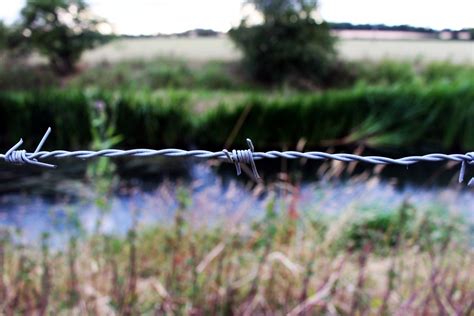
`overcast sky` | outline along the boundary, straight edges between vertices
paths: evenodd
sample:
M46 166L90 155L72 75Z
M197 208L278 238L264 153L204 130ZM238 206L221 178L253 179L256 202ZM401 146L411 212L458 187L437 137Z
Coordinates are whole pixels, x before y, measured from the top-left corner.
M143 34L172 33L197 28L208 28L220 31L226 31L233 26L238 24L242 15L249 13L242 9L242 0L96 0L89 0L93 11L111 22L116 32L124 34ZM325 20L333 22L349 22L357 24L365 23L395 25L404 24L441 29L446 28L457 29L469 27L474 27L474 0L329 0L320 0L320 14ZM0 0L0 19L10 22L15 20L25 0Z

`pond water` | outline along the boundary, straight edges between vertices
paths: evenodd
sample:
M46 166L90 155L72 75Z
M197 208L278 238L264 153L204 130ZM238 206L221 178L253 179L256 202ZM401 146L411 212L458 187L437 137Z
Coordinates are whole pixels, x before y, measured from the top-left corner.
M178 207L177 190L187 192L191 203L186 213L195 224L205 225L227 221L246 221L262 215L269 199L275 196L282 210L292 209L309 214L337 215L349 211L359 211L368 208L383 211L394 210L406 200L421 210L435 208L451 214L463 215L469 223L474 223L474 190L454 182L457 172L456 166L430 165L417 165L409 168L396 166L381 169L358 165L352 171L351 166L334 163L319 163L303 165L299 162L275 162L258 167L265 180L265 184L256 182L244 175L237 177L231 164L223 164L219 166L206 163L182 160L172 164L161 161L142 161L138 160L119 165L116 172L118 181L112 193L105 199L93 189L98 184L84 177L85 164L65 164L58 170L45 172L31 169L5 167L0 170L0 227L19 228L22 232L22 238L27 242L37 241L43 232L67 233L71 226L71 214L75 214L85 232L95 231L99 218L101 223L100 231L124 234L136 220L141 226L169 221Z

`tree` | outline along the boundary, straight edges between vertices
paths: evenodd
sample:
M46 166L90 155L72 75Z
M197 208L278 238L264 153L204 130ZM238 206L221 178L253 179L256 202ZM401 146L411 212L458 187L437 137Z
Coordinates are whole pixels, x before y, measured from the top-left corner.
M261 12L267 22L281 19L283 17L294 14L300 15L300 16L305 18L310 16L312 12L316 9L317 5L317 0L250 0L248 2L253 4L257 10Z
M6 48L7 44L7 42L8 30L6 26L3 22L4 21L0 20L0 52Z
M330 29L327 23L319 23L311 16L317 6L317 0L249 0L263 16L264 23L258 25L248 26L244 18L239 27L231 29L229 33L231 38L244 53L244 63L255 79L267 83L281 83L285 81L290 81L298 83L309 82L318 84L322 82L329 72L334 62L336 55L333 38L330 34Z
M83 0L27 0L25 7L21 10L21 17L19 22L16 27L18 33L22 35L23 41L26 45L36 50L47 57L52 67L58 74L63 75L69 74L75 70L75 66L84 51L103 43L106 38L99 31L99 27L106 22L92 15L88 8L87 3ZM20 42L15 44L20 47Z

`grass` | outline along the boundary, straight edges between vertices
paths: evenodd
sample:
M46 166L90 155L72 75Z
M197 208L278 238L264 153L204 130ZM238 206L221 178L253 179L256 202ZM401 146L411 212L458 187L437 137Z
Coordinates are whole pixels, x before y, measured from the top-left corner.
M290 195L287 203L271 195L267 200L265 213L259 219L237 222L218 218L216 224L200 225L192 220L200 210L193 207L193 197L184 189L178 189L174 195L178 208L170 222L151 226L133 225L126 237L97 232L91 235L84 232L73 210L68 219L70 225L65 236L67 240L63 249L50 249L50 235L44 234L41 242L34 246L21 243L21 232L3 231L0 240L0 311L6 314L116 314L125 315L148 314L219 314L226 315L273 314L277 315L332 314L344 315L445 314L469 315L473 309L472 301L474 258L465 224L442 211L428 210L421 212L406 202L385 214L376 209L354 209L337 218L328 218L314 210L301 210L298 206L298 194ZM141 209L132 206L131 211L137 217Z
M79 90L46 90L35 92L0 92L0 133L5 147L28 135L28 143L39 139L47 127L54 123L55 131L48 144L70 149L87 146L91 140L90 128L95 117L93 109L104 103L117 134L124 137L120 147L126 148L147 147L157 148L201 146L210 149L220 149L230 141L227 136L232 134L237 146L245 146L243 140L249 136L260 150L280 148L293 148L304 137L307 150L323 146L361 146L386 150L403 150L408 153L419 154L431 151L471 151L474 139L468 131L474 107L473 80L451 80L440 80L430 84L417 81L400 84L372 86L362 83L351 89L326 91L321 93L295 92L237 92L200 90L169 89L152 92L144 90L133 91L127 90L120 91L91 89Z
M251 80L249 76L236 61L211 60L207 61L194 61L182 58L166 56L147 59L141 58L112 62L106 61L92 65L81 67L76 74L65 78L58 77L45 65L32 65L17 59L8 59L0 62L0 90L35 90L49 88L77 89L92 88L122 90L151 90L168 89L219 90L236 92L251 91L288 91L295 90L295 86L288 83L282 86L266 86ZM382 60L342 61L337 63L322 85L306 87L305 90L322 90L348 88L361 83L368 85L387 86L401 83L405 84L409 83L432 84L438 82L450 82L471 81L474 76L474 63L457 64L446 61L425 61L418 60L402 61L395 59L380 59Z
M123 61L116 64L104 63L90 69L87 69L68 81L67 85L71 88L75 88L94 87L104 89L121 89L152 90L168 88L205 89L211 90L215 89L226 90L242 90L251 88L249 84L244 82L245 77L235 64L223 62L212 61L201 63L189 63L182 59L168 58L158 58L151 60L139 60Z

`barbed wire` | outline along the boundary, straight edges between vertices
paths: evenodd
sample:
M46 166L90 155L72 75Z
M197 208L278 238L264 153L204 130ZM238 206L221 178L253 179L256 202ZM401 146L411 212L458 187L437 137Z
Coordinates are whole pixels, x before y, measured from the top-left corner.
M48 129L33 153L18 149L23 143L22 139L4 154L0 154L0 158L9 163L22 165L26 164L46 168L57 168L54 165L38 161L40 159L54 158L58 159L65 158L75 158L85 160L100 157L152 157L156 156L175 157L194 157L204 159L215 159L224 160L232 163L236 166L237 175L241 175L241 164L250 164L252 169L253 174L256 179L260 178L256 167L255 160L281 158L290 159L335 160L343 162L361 162L380 165L394 164L407 166L421 162L434 162L449 161L460 162L461 166L458 180L460 184L464 181L467 164L474 164L474 152L470 152L465 154L446 154L436 153L418 156L411 156L400 158L392 158L380 156L362 156L353 154L339 153L333 154L316 151L303 152L295 151L279 151L255 152L253 144L251 140L247 138L249 149L243 150L235 150L229 151L225 149L216 152L204 150L187 150L171 148L158 150L150 149L133 149L129 150L111 149L107 149L95 151L89 150L70 151L64 150L40 151L51 131L51 128ZM468 186L474 186L474 177L468 181Z

